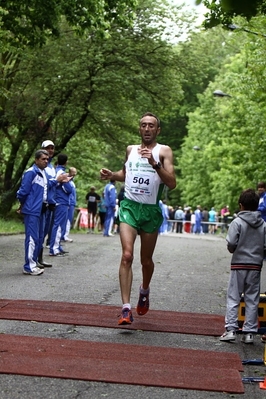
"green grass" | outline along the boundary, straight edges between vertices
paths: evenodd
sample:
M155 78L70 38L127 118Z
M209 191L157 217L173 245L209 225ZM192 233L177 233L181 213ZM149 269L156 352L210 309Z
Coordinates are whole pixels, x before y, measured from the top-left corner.
M17 217L4 218L0 218L0 234L15 234L24 233L24 226L22 216L18 215ZM85 234L87 233L87 229L71 229L71 230L70 234L74 234L78 233Z
M8 219L0 218L0 234L10 234L23 233L24 231L24 225L22 221L23 220L15 219Z

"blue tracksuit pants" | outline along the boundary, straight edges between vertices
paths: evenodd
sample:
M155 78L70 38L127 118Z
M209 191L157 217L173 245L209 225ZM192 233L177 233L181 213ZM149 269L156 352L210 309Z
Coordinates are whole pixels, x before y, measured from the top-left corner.
M109 234L109 230L112 219L113 220L115 213L114 207L106 207L106 213L104 227L104 236L108 236Z
M60 204L56 206L54 213L54 219L51 236L50 241L50 254L55 255L63 251L63 249L60 244L62 233L65 228L65 226L67 221L69 205L62 205Z
M75 209L75 205L70 205L68 211L67 221L64 229L63 230L61 239L63 240L68 238L68 237L70 230L71 226L74 216Z
M36 266L37 261L39 253L43 245L44 236L45 212L39 216L28 215L24 215L25 233L25 260L24 269L29 272L33 270Z

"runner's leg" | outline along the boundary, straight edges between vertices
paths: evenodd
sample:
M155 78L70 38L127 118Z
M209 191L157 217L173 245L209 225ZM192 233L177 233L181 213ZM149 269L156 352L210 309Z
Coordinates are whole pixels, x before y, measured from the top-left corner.
M122 254L120 266L119 271L119 276L121 295L123 304L130 303L130 297L133 277L132 266L133 259L134 243L137 236L137 232L134 228L129 225L125 223L120 223L120 239L122 247Z
M158 234L158 230L153 233L147 233L143 231L141 231L140 235L141 241L141 245L140 256L142 267L142 273L143 277L142 288L145 290L149 288L149 285L153 274L154 268L154 263L152 258L155 247L157 240Z

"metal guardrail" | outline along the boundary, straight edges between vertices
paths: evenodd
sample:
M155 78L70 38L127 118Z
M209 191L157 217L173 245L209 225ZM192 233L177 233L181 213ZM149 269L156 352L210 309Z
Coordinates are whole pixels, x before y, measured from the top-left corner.
M229 226L230 223L218 222L201 222L201 224L213 225L218 226L216 225L221 226ZM179 222L180 224L180 220L174 219L175 220L172 219L168 220L168 222L175 223ZM191 223L191 221L182 220L183 225L185 223Z

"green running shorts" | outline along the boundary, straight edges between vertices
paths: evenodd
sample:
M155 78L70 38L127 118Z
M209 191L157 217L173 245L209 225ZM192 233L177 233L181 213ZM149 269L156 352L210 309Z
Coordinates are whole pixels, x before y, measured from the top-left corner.
M142 230L147 233L153 233L158 230L161 225L163 221L163 218L160 206L156 204L145 204L136 202L126 198L120 202L120 206L119 213L119 217L120 223L125 223L135 228L138 232Z

